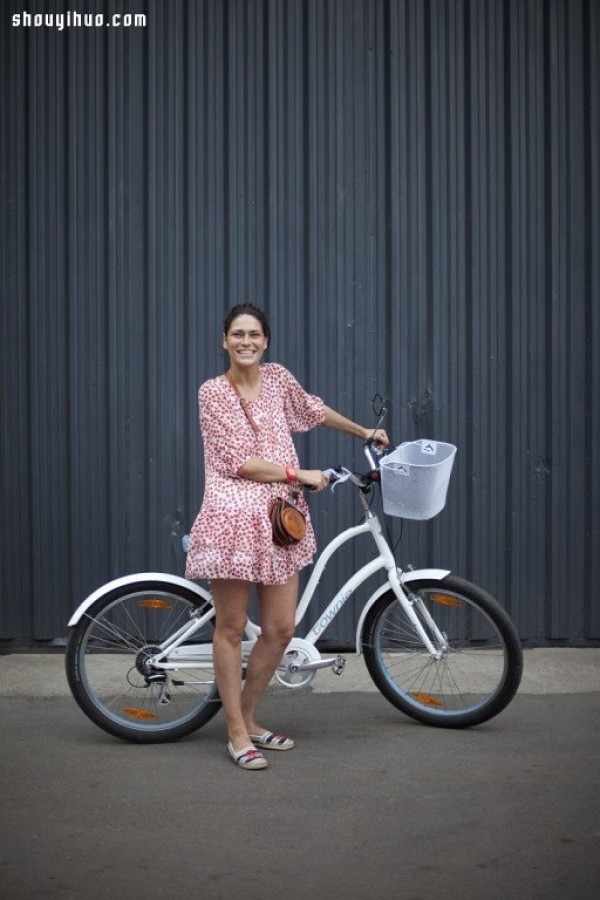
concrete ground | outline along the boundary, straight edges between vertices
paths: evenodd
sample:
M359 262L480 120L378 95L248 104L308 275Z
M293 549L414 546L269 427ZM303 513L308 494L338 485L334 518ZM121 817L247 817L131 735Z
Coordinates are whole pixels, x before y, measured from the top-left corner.
M424 727L404 717L371 687L362 660L351 656L343 677L320 672L310 690L293 693L273 686L264 702L264 720L297 738L297 748L289 753L270 753L266 772L237 771L225 755L224 719L219 715L201 730L181 741L157 746L133 745L113 739L88 721L67 693L61 654L15 654L0 656L0 768L2 791L0 814L0 896L6 900L26 898L131 898L191 896L213 900L341 897L392 900L503 898L595 900L600 893L600 650L525 650L525 676L516 699L499 717L475 729L456 731Z

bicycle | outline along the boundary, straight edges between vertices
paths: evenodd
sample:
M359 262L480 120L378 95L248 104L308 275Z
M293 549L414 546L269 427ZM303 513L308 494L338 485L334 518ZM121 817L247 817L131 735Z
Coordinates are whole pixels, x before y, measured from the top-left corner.
M327 470L333 490L346 481L357 487L363 520L334 537L318 556L297 608L296 625L302 621L329 560L338 549L353 539L370 534L377 554L349 578L302 638L294 637L287 648L275 676L281 685L293 690L309 686L320 668L341 675L346 661L341 655L323 657L315 645L355 591L377 572L384 571L387 579L368 597L357 623L355 645L357 654L363 654L370 677L386 699L407 716L427 725L460 728L481 724L504 710L518 690L523 664L520 640L507 613L487 592L443 569L401 570L372 505L372 494L386 472L386 455L369 440L363 445L370 469L363 475L341 466ZM138 743L156 743L180 738L204 726L221 706L213 671L211 641L215 612L208 590L176 575L148 572L119 578L94 591L78 608L70 619L66 656L67 679L74 697L85 714L97 725L114 736ZM248 618L242 649L243 668L261 629Z

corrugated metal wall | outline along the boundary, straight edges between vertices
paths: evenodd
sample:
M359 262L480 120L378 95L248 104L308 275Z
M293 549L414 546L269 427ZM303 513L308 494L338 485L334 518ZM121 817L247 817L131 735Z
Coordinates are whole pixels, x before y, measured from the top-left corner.
M0 123L2 344L0 362L1 482L0 637L4 642L60 639L70 610L92 589L118 573L149 569L183 572L180 536L189 528L202 494L202 470L196 418L196 386L225 366L220 347L221 316L231 303L249 298L269 309L274 333L271 358L285 363L308 388L367 425L375 390L391 398L390 431L397 440L423 436L452 440L460 447L447 509L431 524L405 524L401 561L448 566L499 595L529 642L600 640L599 566L600 108L600 4L591 0L461 0L192 0L111 2L78 0L80 13L146 13L147 28L14 26L4 6L0 26ZM309 465L360 464L359 446L321 429L298 442ZM350 492L312 501L321 542L359 515ZM321 600L367 552L359 549L332 566L321 591ZM352 634L358 597L326 636L346 643ZM35 12L66 13L71 4L37 0Z

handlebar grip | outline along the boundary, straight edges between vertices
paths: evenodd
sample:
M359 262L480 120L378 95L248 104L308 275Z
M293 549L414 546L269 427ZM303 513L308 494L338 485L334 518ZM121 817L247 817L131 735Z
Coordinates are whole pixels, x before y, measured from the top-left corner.
M389 446L373 437L372 437L363 443L371 448L372 447L376 452L381 453L385 452L392 447L391 441Z

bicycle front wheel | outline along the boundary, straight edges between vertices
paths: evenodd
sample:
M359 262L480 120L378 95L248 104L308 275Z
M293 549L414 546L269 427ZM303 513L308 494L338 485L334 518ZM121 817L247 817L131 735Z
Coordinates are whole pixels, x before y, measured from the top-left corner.
M400 603L391 590L378 599L367 615L362 635L362 648L368 670L376 686L393 705L412 718L429 725L459 728L480 724L501 712L514 697L521 679L523 663L521 646L515 629L507 614L491 596L476 586L449 575L441 581L425 580L409 583L412 607L435 646L443 635L442 658L435 660L426 649Z
M156 743L177 739L201 727L219 711L220 703L210 655L203 666L192 656L167 662L167 669L149 667L148 661L166 639L191 620L192 616L208 609L208 603L191 590L158 582L145 581L116 588L102 597L85 613L69 635L65 659L68 683L75 699L86 715L96 724L112 735L137 743ZM213 619L188 640L197 647L212 643ZM179 649L185 654L186 644Z

